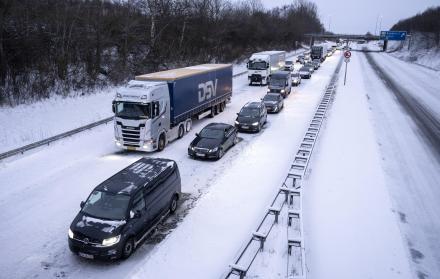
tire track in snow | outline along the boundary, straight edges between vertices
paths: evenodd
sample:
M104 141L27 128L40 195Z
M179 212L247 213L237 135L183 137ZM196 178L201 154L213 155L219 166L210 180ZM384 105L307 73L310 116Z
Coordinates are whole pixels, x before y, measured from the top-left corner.
M435 157L440 163L440 122L430 110L413 97L411 95L407 90L403 88L380 67L372 57L370 53L365 53L368 62L376 74L390 90L407 113L413 120L424 137L423 138L435 153Z

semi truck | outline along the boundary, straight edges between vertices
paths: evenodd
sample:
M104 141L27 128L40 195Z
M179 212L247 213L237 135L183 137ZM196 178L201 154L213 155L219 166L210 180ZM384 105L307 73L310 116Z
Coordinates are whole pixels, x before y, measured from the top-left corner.
M285 63L286 53L285 51L263 51L265 52L254 53L250 58L247 64L249 85L252 85L254 83L258 83L262 85L266 85L269 78L272 72L276 71L283 68Z
M327 53L327 49L326 45L317 45L311 47L311 59L320 59L321 63L322 62L326 59Z
M203 64L194 66L164 71L137 76L126 85L117 91L112 107L114 114L114 132L116 145L124 149L150 152L163 150L168 143L183 136L192 129L192 119L199 119L206 116L213 117L224 110L226 105L232 97L232 64Z

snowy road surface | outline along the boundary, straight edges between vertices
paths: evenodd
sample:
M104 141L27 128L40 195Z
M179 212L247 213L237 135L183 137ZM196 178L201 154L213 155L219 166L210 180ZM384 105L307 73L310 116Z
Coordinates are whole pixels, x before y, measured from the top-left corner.
M325 278L329 274L338 274L338 278L437 278L440 271L440 167L435 149L440 147L426 140L426 136L421 130L417 112L413 113L406 106L419 108L437 121L440 106L438 102L440 83L436 73L395 59L386 54L353 52L347 79L347 86L339 85L334 105L331 109L327 124L321 135L315 155L312 159L309 180L304 187L304 212L307 264L310 278ZM413 104L402 103L396 94L405 94L405 98L411 98ZM429 124L432 133L438 134L438 127ZM373 68L368 60L369 55L373 60L377 67Z
M336 65L337 57L326 62L311 80L304 80L302 85L294 91L286 101L284 110L279 115L270 115L268 123L260 134L240 134L241 142L229 151L220 161L214 162L195 161L187 157L187 146L201 128L211 122L233 123L236 113L248 101L257 100L265 94L266 87L248 87L246 75L234 80L233 99L224 112L213 119L205 119L196 122L190 134L171 144L161 153L147 155L176 159L180 169L185 200L178 212L176 221L169 221L178 227L157 245L144 244L128 261L113 263L91 262L72 255L67 246L67 230L82 201L96 185L113 174L146 154L122 152L115 147L113 141L113 127L108 125L65 139L50 146L11 161L0 163L0 179L1 183L0 200L0 241L2 245L0 252L0 272L11 277L21 278L38 277L42 278L66 276L72 278L117 278L135 276L142 278L176 278L176 274L183 278L217 278L228 266L243 241L255 226L284 176L292 159L285 154L293 154L326 84Z

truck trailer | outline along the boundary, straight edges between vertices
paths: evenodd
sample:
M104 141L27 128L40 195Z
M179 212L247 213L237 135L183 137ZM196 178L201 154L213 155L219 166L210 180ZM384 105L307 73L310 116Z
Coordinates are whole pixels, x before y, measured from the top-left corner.
M262 85L266 85L271 73L280 69L284 68L285 61L286 55L285 51L263 51L265 52L254 53L250 58L247 64L249 85L252 85L254 83L258 83Z
M121 148L129 150L148 151L162 150L172 140L183 137L185 133L190 132L192 125L192 120L206 116L212 117L224 110L227 102L232 98L232 64L203 64L194 66L158 72L137 76L117 92L113 103L115 143Z
M326 59L327 55L327 49L326 45L317 45L311 47L311 59L320 59L321 63L322 62Z

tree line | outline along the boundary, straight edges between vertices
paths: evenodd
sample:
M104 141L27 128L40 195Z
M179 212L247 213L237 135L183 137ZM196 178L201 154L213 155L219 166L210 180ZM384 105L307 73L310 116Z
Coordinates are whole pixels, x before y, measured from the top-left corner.
M424 34L428 37L433 37L437 47L440 47L440 7L432 7L425 10L425 11L414 16L403 20L398 21L390 30L402 31L406 31L410 33L417 32Z
M316 5L306 0L295 0L289 5L268 10L264 8L259 0L230 1L226 0L25 0L1 0L0 5L0 105L15 105L59 95L81 94L110 85L118 85L138 74L201 63L231 62L245 57L255 51L267 49L277 49L292 50L295 46L295 42L301 42L305 33L319 32L324 31L319 19Z

